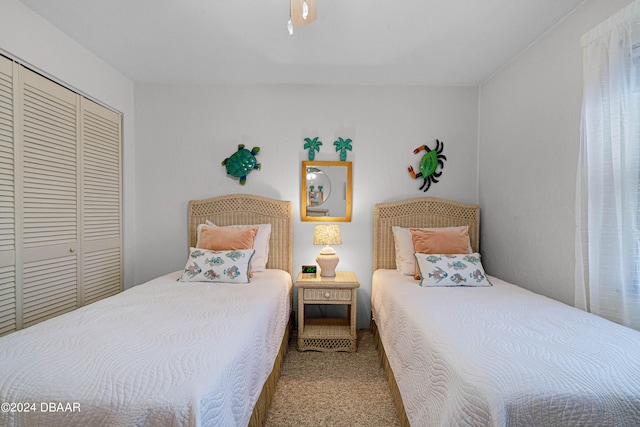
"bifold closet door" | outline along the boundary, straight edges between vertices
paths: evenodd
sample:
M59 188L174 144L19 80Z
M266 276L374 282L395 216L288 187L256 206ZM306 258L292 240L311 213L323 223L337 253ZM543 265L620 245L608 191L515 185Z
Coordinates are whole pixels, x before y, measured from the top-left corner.
M14 62L0 56L0 335L16 330L16 269L15 260L16 250L15 227L15 179L14 156L14 124L13 115L14 105L13 98Z
M22 172L18 182L18 209L22 219L22 233L18 256L18 266L22 274L22 328L79 307L80 292L78 288L80 228L79 206L80 198L79 175L79 127L78 110L79 98L77 94L29 70L20 68L20 94L22 116L18 126L22 163Z
M106 108L0 55L0 335L24 328L119 292L123 288L121 140L121 115Z
M115 294L122 290L123 278L123 261L121 234L121 116L85 98L81 98L82 184L82 261L82 295L81 306Z

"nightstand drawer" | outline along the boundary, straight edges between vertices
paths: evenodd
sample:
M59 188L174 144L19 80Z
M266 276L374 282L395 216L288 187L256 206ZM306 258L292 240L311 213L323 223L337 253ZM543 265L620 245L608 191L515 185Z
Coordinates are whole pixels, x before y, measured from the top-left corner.
M350 302L352 297L352 289L326 289L320 288L316 289L304 288L304 301L339 301Z

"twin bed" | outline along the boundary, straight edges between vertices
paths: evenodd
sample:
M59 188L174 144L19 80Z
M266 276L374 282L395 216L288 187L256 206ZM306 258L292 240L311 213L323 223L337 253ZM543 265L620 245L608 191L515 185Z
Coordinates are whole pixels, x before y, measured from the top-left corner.
M199 225L209 221L219 226L270 224L268 260L264 271L254 271L250 283L213 283L179 281L192 269L188 262L184 271L169 274L56 318L0 338L0 425L14 426L209 425L262 425L277 381L291 323L292 247L292 203L249 195L230 195L189 202L189 246L196 247ZM421 286L412 274L397 272L395 228L424 228L465 227L469 234L469 254L479 251L479 206L426 197L379 204L374 207L374 247L372 289L372 322L403 426L640 426L640 333L488 276L488 286L469 286L477 275L460 277L456 286Z
M0 338L0 425L7 426L153 426L160 425L183 426L241 426L262 424L276 384L290 329L292 270L292 203L251 195L230 195L189 202L189 246L196 247L198 225L209 221L218 226L269 224L271 229L266 270L254 271L250 283L180 282L183 272L168 274L77 310Z
M471 280L461 282L464 286L419 286L420 282L396 269L396 244L392 227L468 227L471 252L479 252L479 206L432 198L417 198L375 205L374 211L374 250L372 288L372 323L403 426L640 426L640 333L489 276L489 286L470 286Z

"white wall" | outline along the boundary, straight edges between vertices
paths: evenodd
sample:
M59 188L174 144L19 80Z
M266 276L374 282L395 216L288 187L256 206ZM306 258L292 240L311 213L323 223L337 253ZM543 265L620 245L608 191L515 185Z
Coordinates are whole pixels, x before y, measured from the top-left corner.
M585 3L502 70L480 87L479 150L479 198L482 218L481 243L484 265L488 273L572 305L574 301L574 222L575 184L579 145L582 92L582 51L579 40L581 35L626 5L630 0L592 0Z
M369 327L372 255L373 204L379 202L426 195L444 197L470 203L477 203L477 127L478 89L474 87L352 86L182 86L135 83L136 141L136 282L140 283L167 272L184 268L187 252L187 201L229 193L246 192L294 202L294 275L303 264L313 263L320 248L312 245L314 222L300 222L300 162L308 157L303 147L305 137L319 137L323 145L315 160L339 160L332 143L337 137L352 138L353 151L347 156L353 163L353 222L340 224L344 244L335 247L341 259L338 269L355 271L361 282L358 298L358 327ZM445 141L444 154L448 157L441 180L425 194L418 189L420 183L409 176L407 166L417 167L421 155L413 155L413 149L427 142L432 148L436 138ZM227 176L221 161L235 151L238 143L262 147L258 157L263 170L250 172L245 187Z
M0 5L0 16L2 20L0 27L0 53L4 53L13 59L123 114L123 119L124 217L124 272L125 288L133 285L135 232L134 219L134 203L135 195L133 178L134 158L133 93L133 83L114 68L104 62L17 0L1 0Z

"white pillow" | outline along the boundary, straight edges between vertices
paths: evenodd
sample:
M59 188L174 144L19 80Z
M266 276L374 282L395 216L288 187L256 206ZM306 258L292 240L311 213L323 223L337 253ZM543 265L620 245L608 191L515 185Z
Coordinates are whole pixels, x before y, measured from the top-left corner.
M234 283L249 283L249 265L256 250L250 249L244 250L212 251L204 249L194 248L190 248L190 253L184 270L180 280L186 282L211 282Z
M412 276L416 274L416 260L414 256L415 251L411 232L409 228L416 228L418 227L412 227L408 228L397 226L392 226L392 231L394 238L396 261L396 270L402 274ZM468 231L468 226L457 226L453 227L446 227L444 228L467 229ZM470 254L472 251L470 241L468 251ZM434 228L418 228L423 230L429 230Z
M271 232L271 224L254 224L252 225L232 225L228 227L258 227L257 233L254 239L254 243L253 247L255 250L255 254L252 259L252 272L258 272L266 270L266 265L268 261L270 236ZM197 228L197 240L196 247L199 247L201 230L203 225L215 227L218 226L207 219L206 224L200 224Z
M479 287L493 286L487 278L480 260L480 254L476 253L449 255L416 253L415 255L420 271L421 278L420 286L429 287L451 287L456 286Z

